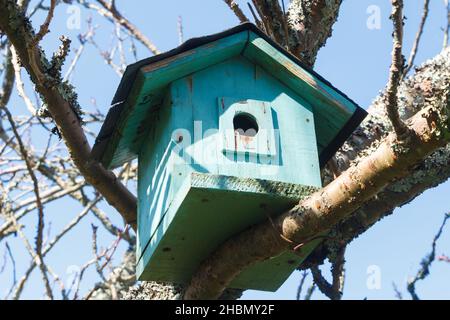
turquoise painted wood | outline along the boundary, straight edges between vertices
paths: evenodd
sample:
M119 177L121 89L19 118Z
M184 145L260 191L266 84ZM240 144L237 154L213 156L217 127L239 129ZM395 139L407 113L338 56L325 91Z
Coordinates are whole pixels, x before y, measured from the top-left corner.
M113 136L102 159L105 167L114 168L136 157L145 139L149 124L147 117L153 107L161 105L161 93L172 82L234 57L243 56L255 65L267 71L300 96L314 109L318 149L319 153L329 144L354 113L357 107L353 102L310 73L299 66L289 58L251 31L244 31L182 53L175 56L141 68L125 103L125 107Z
M177 51L151 63L139 64L131 78L123 77L132 80L126 90L124 101L116 101L122 108L114 127L107 135L100 160L109 170L138 157L138 219L137 242L137 275L139 279L187 283L201 262L230 237L291 207L301 199L321 186L319 157L330 154L329 146L336 147L335 138L348 134L347 122L354 123L357 106L318 75L301 67L295 60L264 39L257 29L238 29L238 33L229 33L194 48ZM289 251L256 264L245 270L230 284L231 288L277 290L319 241L312 241L295 253Z
M168 85L175 80L228 59L239 54L243 49L247 40L248 34L244 32L211 43L207 45L182 53L173 58L162 61L143 68L139 71L137 78L133 84L132 90L127 99L125 111L121 117L119 125L109 146L104 156L104 164L108 163L107 167L113 168L118 166L131 159L136 157L140 149L148 128L147 115L154 106L160 105L161 101L161 94Z
M297 201L311 192L313 188L300 185L256 179L249 179L201 173L191 173L184 182L163 217L148 245L137 263L137 272L140 280L167 281L177 283L187 283L198 266L217 246L231 236L241 231L250 225L261 222L271 216L276 214L293 206ZM276 291L317 243L313 242L303 249L300 254L286 252L278 256L255 265L246 270L231 283L230 287L235 288Z
M150 280L186 282L200 262L220 243L240 231L267 218L268 214L278 213L290 207L298 200L300 192L290 196L283 195L284 190L291 190L295 186L321 186L313 112L311 107L306 101L267 72L243 57L236 57L214 65L171 83L161 106L153 111L154 119L139 155L138 203L138 274L141 280ZM233 282L234 287L267 290L276 290L290 274L301 257L287 253L248 270ZM235 138L233 120L236 114L249 114L257 120L258 132L253 139L263 138L251 152L223 147L225 137ZM257 179L272 187L265 192L245 190L246 179ZM193 182L192 174L201 174L221 179L209 179L207 185L203 185L200 178ZM239 178L234 184L232 188L227 185ZM270 183L275 183L278 187L274 189Z

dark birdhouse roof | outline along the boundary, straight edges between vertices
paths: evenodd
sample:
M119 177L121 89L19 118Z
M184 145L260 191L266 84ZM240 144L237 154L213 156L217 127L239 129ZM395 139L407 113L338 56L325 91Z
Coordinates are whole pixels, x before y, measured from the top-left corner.
M113 99L112 104L92 150L92 157L101 162L107 168L114 168L136 157L148 130L147 115L152 106L160 104L165 87L175 80L233 57L241 55L258 65L308 101L313 107L320 162L321 167L329 160L367 115L366 111L322 77L276 43L250 22L238 26L216 34L188 40L180 46L172 50L137 62L127 67Z

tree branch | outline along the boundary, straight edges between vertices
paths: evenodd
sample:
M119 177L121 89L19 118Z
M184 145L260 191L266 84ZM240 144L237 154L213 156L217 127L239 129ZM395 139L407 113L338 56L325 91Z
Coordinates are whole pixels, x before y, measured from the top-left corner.
M41 26L38 32L32 41L33 46L38 44L44 37L49 31L49 26L54 15L54 12L57 2L56 0L50 0L50 5L47 16L44 22Z
M288 39L287 34L285 34L286 17L283 13L278 0L254 0L253 3L255 7L259 13L263 22L267 29L266 32L278 43L283 46L284 45L288 48Z
M414 64L414 60L416 56L421 38L428 15L429 11L429 4L430 0L424 0L424 3L422 17L419 26L410 55L402 76L406 76L413 66Z
M413 278L408 281L407 289L411 296L413 300L420 300L419 296L417 295L415 286L418 281L426 278L429 274L431 265L434 261L436 256L436 244L442 233L445 225L447 221L450 217L450 213L446 213L444 217L443 221L437 233L434 237L432 243L432 247L431 251L421 262L421 267Z
M247 22L249 21L245 14L242 11L237 3L233 0L222 0L224 1L239 20L242 23Z
M291 52L298 57L308 65L313 66L315 62L317 54L320 48L324 46L327 40L332 35L332 28L337 19L342 0L291 0L288 11L289 40L289 47Z
M404 58L402 54L403 34L403 0L392 0L392 9L391 18L394 24L392 60L387 88L387 98L386 109L388 116L391 121L394 130L398 137L401 139L407 135L407 128L400 119L398 109L398 99L397 94L399 85L403 74Z
M279 236L271 223L267 222L256 226L230 239L223 244L208 258L201 265L194 275L185 295L185 299L217 298L234 277L247 267L259 261L278 255L284 251L293 249L292 243L284 241L284 237L296 244L300 244L317 235L327 231L337 223L350 215L372 197L382 190L389 182L409 175L409 170L436 149L447 144L450 139L449 120L449 92L447 87L443 99L430 104L409 120L410 138L403 142L403 148L398 148L399 142L395 134L389 134L372 153L359 161L322 189L309 196L290 211L279 216L274 222L283 236Z
M450 176L450 144L435 151L412 170L410 175L395 181L387 186L373 198L369 200L349 218L335 226L330 233L332 234L334 239L326 240L314 250L302 264L300 269L307 269L312 265L323 262L329 252L333 252L337 242L347 243L363 233L383 217L392 213L396 207L409 203L427 189L432 188L446 181ZM412 77L402 81L399 90L399 103L402 120L406 119L425 107L427 103L444 99L446 91L450 82L450 49L446 49L439 55L423 64ZM378 145L380 140L390 131L390 122L385 113L385 93L376 98L368 110L369 114L365 120L335 155L335 161L339 172L345 171L353 162L357 162L373 151L374 147ZM324 171L325 185L334 179L332 173Z
M444 49L448 47L449 34L450 30L450 4L449 0L444 0L445 8L446 6L447 24L445 30L444 28L444 32L443 49Z
M37 46L30 46L34 37L34 32L31 25L13 0L0 0L0 6L5 13L0 16L0 29L5 32L9 40L14 46L23 66L28 72L37 90L41 95L67 146L72 159L82 175L91 184L103 195L108 202L119 211L127 222L134 228L136 227L136 197L119 182L112 172L104 169L101 164L90 159L90 148L80 122L80 108L77 101L77 96L72 87L66 82L62 82L60 71L63 61L57 58L50 63L46 58L43 51Z
M113 0L109 4L104 0L97 0L103 7L105 9L110 13L112 18L117 21L120 25L129 31L129 32L155 55L160 53L156 47L140 30L120 13L117 9Z
M332 282L331 284L325 279L317 265L311 266L311 271L313 278L314 282L322 293L332 300L339 300L342 298L344 282L345 278L345 271L344 267L345 261L345 245L339 248L336 256L332 262Z

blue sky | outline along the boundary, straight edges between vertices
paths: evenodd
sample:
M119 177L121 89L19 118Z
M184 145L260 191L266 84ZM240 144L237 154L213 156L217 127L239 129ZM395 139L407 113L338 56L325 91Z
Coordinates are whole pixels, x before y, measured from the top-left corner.
M432 239L449 207L445 200L450 190L449 182L426 192L410 204L396 210L394 214L384 219L349 245L346 256L347 274L344 299L393 299L392 281L409 298L405 291L407 277L415 274L422 258L430 249ZM345 0L331 38L319 53L315 69L322 75L363 107L367 107L387 82L391 45L390 0ZM217 32L236 25L238 21L221 0L194 0L190 1L174 0L156 1L118 0L117 4L122 13L133 21L155 44L160 51L166 51L178 45L177 23L178 16L182 16L185 39ZM88 45L71 80L79 93L80 104L86 109L93 108L92 98L105 114L120 79L104 62L96 48ZM49 264L65 281L70 277L70 266L79 266L91 258L91 238L90 223L97 223L95 219L88 217L55 248L55 252L48 257ZM98 25L96 40L103 50L109 50L113 44L111 33L114 27L94 12L81 9L81 29L68 29L66 23L70 15L67 11L67 6L59 6L50 33L44 40L44 47L48 55L57 48L59 35L64 34L73 39L71 59L79 43L76 38L79 33L84 33L87 27L86 19L92 16L94 24ZM446 15L442 0L433 0L430 5L430 15L416 60L419 63L436 55L441 49ZM431 276L417 286L419 296L425 298L450 299L450 265L437 261L433 266ZM52 226L50 234L54 234L80 211L81 207L68 198L46 206L47 225L51 222ZM277 292L271 293L250 290L244 293L244 299L294 299L301 273L295 272ZM419 21L423 1L406 1L405 53L409 53ZM17 269L19 278L28 265L29 259L19 239L7 239L16 254ZM43 291L39 273L35 272L26 286L23 298L40 297ZM381 289L369 290L366 284L368 277L367 271L369 266L379 266L381 278ZM374 5L380 9L381 23L379 29L369 29L366 24L369 17L367 8ZM450 230L438 241L437 252L450 254ZM9 265L7 271L0 275L0 293L7 291L11 282L11 270ZM16 114L26 112L22 101L15 92L10 105ZM96 279L95 271L91 270L87 274L81 289L88 290ZM101 206L115 222L120 223L120 216L113 209L102 202ZM105 232L99 231L100 241L106 245L115 240ZM150 55L139 45L138 58L142 59ZM32 137L36 144L43 143L47 137ZM34 226L25 230L31 240L34 235ZM41 14L33 18L35 26L43 18ZM32 225L35 221L32 215L23 221ZM32 96L32 87L27 83L27 92ZM317 290L313 297L324 299ZM4 244L0 243L0 255L4 250ZM130 53L128 63L134 62ZM238 1L246 9L246 2ZM99 127L91 127L97 133Z

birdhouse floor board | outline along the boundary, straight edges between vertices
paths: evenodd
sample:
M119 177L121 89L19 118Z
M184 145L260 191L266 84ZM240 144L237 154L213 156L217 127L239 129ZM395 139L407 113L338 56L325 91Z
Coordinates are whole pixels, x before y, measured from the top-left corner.
M144 252L138 257L137 274L140 280L163 281L177 283L187 283L202 261L216 248L227 239L243 230L272 216L279 214L293 206L302 198L314 191L314 187L255 179L250 179L198 173L192 173L186 180L162 217L156 229L151 231L152 235L147 244L139 244L138 252ZM274 291L278 289L317 243L310 243L302 249L301 254L287 252L257 264L244 271L229 286L235 288Z

